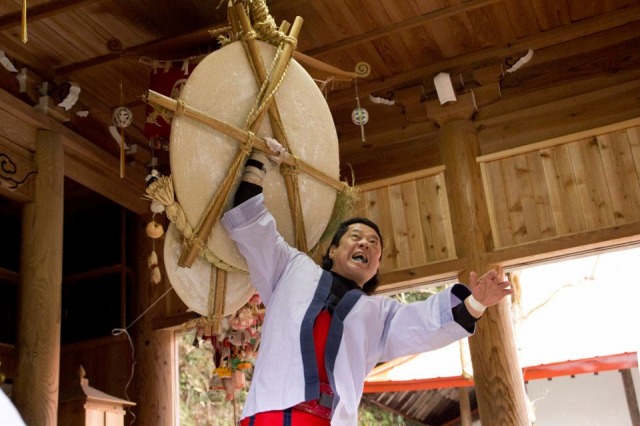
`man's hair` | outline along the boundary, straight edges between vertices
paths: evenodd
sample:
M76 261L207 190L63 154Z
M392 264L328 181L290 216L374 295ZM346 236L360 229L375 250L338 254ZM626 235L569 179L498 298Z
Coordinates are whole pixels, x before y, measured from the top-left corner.
M325 254L322 259L322 268L329 271L333 268L333 260L328 256L332 246L338 246L342 237L347 231L350 225L360 223L370 227L375 230L380 240L381 250L383 247L383 241L381 233L377 224L366 218L362 217L354 217L341 222L334 234ZM378 286L378 274L376 270L376 274L368 281L363 285L362 290L369 295L373 294Z

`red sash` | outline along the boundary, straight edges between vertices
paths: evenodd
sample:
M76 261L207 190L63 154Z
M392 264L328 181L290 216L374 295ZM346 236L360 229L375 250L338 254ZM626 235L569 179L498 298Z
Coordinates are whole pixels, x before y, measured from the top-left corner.
M292 408L285 410L278 410L258 413L250 417L241 420L240 426L276 426L280 425L287 426L329 426L332 408L333 392L330 387L324 361L325 348L329 330L331 316L327 310L322 310L316 319L313 330L319 379L320 379L320 398L316 400L306 401L299 404Z
M257 413L253 416L242 419L239 426L326 426L330 426L330 420L319 417L313 414L298 410L294 408L295 409L280 410Z

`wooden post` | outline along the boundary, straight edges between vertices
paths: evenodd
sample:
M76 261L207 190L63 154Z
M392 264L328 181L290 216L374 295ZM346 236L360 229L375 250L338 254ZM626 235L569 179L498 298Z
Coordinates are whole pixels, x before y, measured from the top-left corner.
M459 387L459 396L460 414L461 426L472 426L472 422L471 407L470 405L468 387Z
M432 105L427 114L441 127L439 138L440 153L445 167L445 176L457 255L466 260L467 269L460 271L458 277L461 282L468 282L469 272L474 270L480 274L486 272L492 266L484 264L482 256L492 248L490 225L480 170L475 158L481 154L475 126L471 120L476 110L476 103L471 93L459 97L454 108L450 108L453 114L447 114L448 106ZM476 333L470 340L470 345L476 390L481 421L486 424L529 426L525 389L515 347L508 300L503 300L500 304L488 309L476 326Z
M58 134L47 131L40 131L37 136L34 158L38 171L35 180L34 202L25 204L23 216L21 262L20 260L19 323L17 343L18 362L13 392L15 404L28 425L56 425L57 421L60 349L63 218L64 164L63 144Z
M630 417L632 426L640 426L640 411L638 407L638 401L633 382L632 374L630 369L624 369L620 371L623 382L624 390L629 410Z

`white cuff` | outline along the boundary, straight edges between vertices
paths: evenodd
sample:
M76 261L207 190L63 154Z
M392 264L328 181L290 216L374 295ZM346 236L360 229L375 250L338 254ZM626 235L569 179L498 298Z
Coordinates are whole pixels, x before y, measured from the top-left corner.
M468 298L469 303L470 307L476 311L481 313L482 314L487 307L476 299L473 295L472 293Z

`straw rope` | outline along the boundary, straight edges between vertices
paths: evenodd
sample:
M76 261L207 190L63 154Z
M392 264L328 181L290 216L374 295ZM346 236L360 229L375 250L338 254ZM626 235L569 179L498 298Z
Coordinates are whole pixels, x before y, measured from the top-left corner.
M183 209L175 199L175 195L173 183L171 176L162 176L146 188L145 198L159 202L165 207L165 212L168 219L172 221L183 235L185 240L190 239L193 235L193 229L189 222ZM202 256L210 263L216 267L220 268L233 272L238 272L246 274L247 272L227 264L214 255L209 248L205 246L202 250Z
M271 83L269 79L265 78L257 95L256 100L245 122L245 127L249 128L252 123L263 113L265 109L269 107L271 99L275 94L284 80L289 66L289 62L288 60L285 68L277 82L268 93L266 93ZM283 46L280 46L277 50L268 72L268 76L272 75L273 71L277 64L279 59L283 52ZM250 60L252 67L254 67L253 61Z
M272 74L272 70L277 61L277 56L286 49L287 42L292 52L295 48L295 38L284 36L283 31L289 30L289 23L283 22L280 32L275 29L275 24L268 14L266 6L255 4L254 20L256 24L253 28L241 4L233 7L231 15L236 22L234 27L240 26L243 35L241 41L247 57L257 82L261 87L261 94L257 97L256 101L264 98L262 88L269 84L267 76ZM302 251L307 251L307 241L301 205L297 175L290 173L283 173L294 228L295 246ZM276 102L268 102L268 113L275 138L281 143L287 152L293 152L289 143ZM254 27L258 27L263 39L268 39L273 43L280 43L269 73L265 70L256 41L256 33ZM258 116L262 113L258 111L249 115L249 119L253 116ZM274 87L274 93L279 86L282 79Z
M199 250L203 250L206 246L206 241L213 226L221 217L223 208L229 197L234 183L237 177L244 165L252 150L255 138L253 132L249 131L246 138L241 144L241 148L232 163L221 185L218 190L212 198L202 215L190 238L185 237L185 247L179 260L179 264L185 264L190 266L192 262L188 261L191 256L196 255ZM218 259L221 268L229 270L230 266Z
M219 334L221 331L221 323L224 316L224 311L225 307L227 286L226 279L227 276L225 271L212 266L211 269L209 287L207 309L208 314L207 317L213 329L213 334Z

